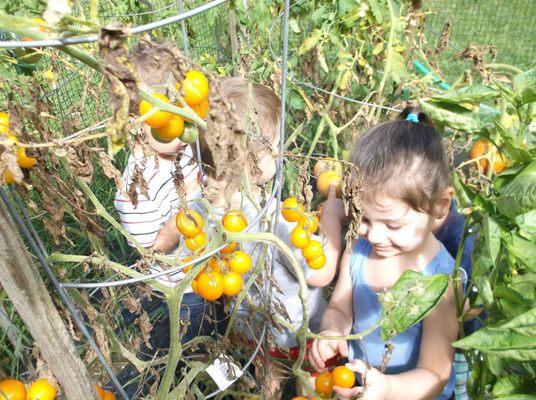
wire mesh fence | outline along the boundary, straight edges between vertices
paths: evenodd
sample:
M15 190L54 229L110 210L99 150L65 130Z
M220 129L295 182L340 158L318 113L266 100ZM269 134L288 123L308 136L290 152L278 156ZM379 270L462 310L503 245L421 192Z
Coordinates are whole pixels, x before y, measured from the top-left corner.
M423 3L424 10L431 13L427 18L426 29L426 37L432 47L436 47L440 40L442 30L446 22L450 20L450 31L448 44L438 61L440 69L448 80L453 81L458 78L462 71L472 65L469 61L461 61L458 56L465 48L471 44L483 47L492 45L496 53L496 62L511 64L523 69L527 69L535 63L536 47L534 21L536 21L536 3L532 0L428 0Z

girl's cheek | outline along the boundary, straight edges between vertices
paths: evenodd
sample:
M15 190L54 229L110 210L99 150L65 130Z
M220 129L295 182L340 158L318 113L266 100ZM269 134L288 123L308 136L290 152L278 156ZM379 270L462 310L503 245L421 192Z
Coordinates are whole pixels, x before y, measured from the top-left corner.
M368 229L367 230L367 225L364 223L362 222L359 224L358 233L361 236L366 236Z

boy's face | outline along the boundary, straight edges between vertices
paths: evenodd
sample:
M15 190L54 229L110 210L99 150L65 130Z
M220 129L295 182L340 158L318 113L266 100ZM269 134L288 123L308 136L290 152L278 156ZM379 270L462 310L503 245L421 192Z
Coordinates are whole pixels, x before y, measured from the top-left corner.
M418 252L422 250L428 237L432 234L432 228L435 218L427 213L417 211L401 200L378 194L365 197L363 205L363 217L359 229L359 234L365 237L372 245L374 254L382 258L386 258L409 253Z
M258 164L257 166L261 173L261 175L256 177L251 174L251 170L252 169L248 168L248 176L250 180L253 184L259 185L263 185L267 183L274 178L277 169L276 162L269 148L265 150L261 151L257 154ZM279 136L274 139L272 143L272 149L278 149L279 143Z

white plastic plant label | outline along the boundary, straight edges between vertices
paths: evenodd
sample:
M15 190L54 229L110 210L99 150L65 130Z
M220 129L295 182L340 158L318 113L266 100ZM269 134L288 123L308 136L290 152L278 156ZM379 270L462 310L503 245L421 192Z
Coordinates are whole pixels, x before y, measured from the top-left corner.
M243 373L238 365L235 364L229 356L224 355L220 355L212 364L207 367L206 371L213 380L217 384L218 388L222 391L226 389L234 382L243 375Z

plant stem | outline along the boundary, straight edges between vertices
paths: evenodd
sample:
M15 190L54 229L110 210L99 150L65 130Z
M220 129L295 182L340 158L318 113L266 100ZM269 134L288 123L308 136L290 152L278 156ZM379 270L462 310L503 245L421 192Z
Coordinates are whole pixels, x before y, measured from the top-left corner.
M158 98L153 96L148 92L140 88L139 93L140 98L147 101L152 105L158 107L158 109L182 116L187 119L194 121L200 128L206 129L207 125L206 121L199 117L194 111L190 109L180 108L171 104L165 102Z

